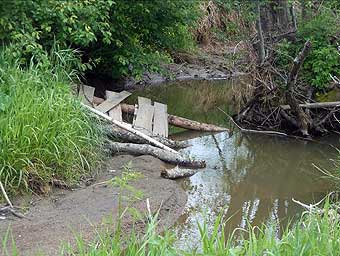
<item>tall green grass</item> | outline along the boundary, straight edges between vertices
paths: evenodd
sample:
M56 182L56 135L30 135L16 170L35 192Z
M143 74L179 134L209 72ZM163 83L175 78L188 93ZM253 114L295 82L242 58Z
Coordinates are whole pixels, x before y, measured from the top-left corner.
M262 228L249 226L247 230L238 230L234 234L241 232L244 238L239 240L232 236L227 239L224 235L224 226L221 222L221 218L217 219L213 231L209 232L206 224L198 225L201 237L201 247L196 249L177 248L174 242L175 235L171 231L167 231L161 235L157 234L157 222L152 217L146 228L145 234L139 236L132 233L123 243L119 236L113 235L109 232L100 233L95 241L89 244L80 238L75 248L65 251L60 255L70 255L89 256L106 255L117 256L121 255L134 256L166 256L170 255L201 256L212 255L210 256L239 255L282 255L286 256L295 255L339 255L340 249L340 221L336 211L329 209L325 209L325 215L321 215L314 213L306 213L292 226L284 231L281 238L277 238L275 234L275 228L267 227ZM120 236L123 231L119 231Z
M24 68L20 64L20 57L13 58L9 47L1 50L0 57L0 179L4 185L6 190L12 192L44 184L54 179L58 179L68 182L73 182L88 171L95 162L100 142L99 130L93 122L85 113L77 99L72 96L71 89L71 81L77 77L72 68L77 58L74 51L66 50L54 51L44 59L39 61L33 60Z

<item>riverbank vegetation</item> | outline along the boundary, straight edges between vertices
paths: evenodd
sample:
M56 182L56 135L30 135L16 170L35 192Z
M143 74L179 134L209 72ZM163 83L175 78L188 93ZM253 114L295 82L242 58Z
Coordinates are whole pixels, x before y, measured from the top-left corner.
M121 239L112 239L112 234L103 232L99 235L98 239L88 245L80 238L76 247L66 252L70 255L80 255L84 256L95 255L123 255L140 255L162 255L166 256L171 255L195 255L199 256L208 255L294 255L336 255L340 249L339 237L340 235L340 228L339 217L335 210L331 209L326 206L323 217L316 212L306 213L294 224L284 230L279 238L275 227L249 227L244 230L238 230L232 234L241 233L239 237L235 236L227 237L224 236L224 224L219 217L212 231L204 224L198 224L201 243L198 249L177 248L174 242L175 235L170 231L166 231L164 235L160 235L156 232L157 224L154 218L149 222L144 235L132 235L125 244Z
M0 159L1 166L0 171L1 181L8 192L13 193L29 188L41 193L48 192L49 182L51 185L55 181L67 181L72 184L88 172L98 159L95 153L101 142L99 131L96 127L96 123L87 116L81 109L80 103L72 95L71 81L76 77L73 67L74 62L77 58L77 53L71 50L52 50L49 55L43 55L44 59L37 61L33 57L26 68L21 68L18 58L13 58L12 54L14 49L12 47L2 48L0 55Z
M146 1L141 1L136 4L129 1L70 1L4 1L0 3L0 22L1 62L0 108L1 123L0 130L1 166L0 179L6 191L17 192L24 188L43 190L43 186L56 180L68 183L72 183L81 176L94 164L93 158L100 149L98 130L72 94L72 83L78 83L85 73L93 72L98 76L107 76L114 78L133 76L137 78L146 70L153 71L160 71L160 63L170 61L170 53L179 49L189 49L195 45L188 30L196 18L198 5L196 1L160 1L156 4Z
M81 256L108 255L114 256L123 255L137 256L152 255L158 256L181 255L193 255L197 256L210 255L261 255L265 254L272 255L336 255L340 249L339 237L340 235L340 225L338 216L334 216L334 211L326 210L323 217L314 213L306 214L290 228L285 230L280 238L276 238L275 229L268 227L249 227L249 229L241 231L245 238L240 238L230 237L226 240L223 234L223 224L216 221L213 233L209 233L207 227L203 225L200 228L201 242L199 250L183 248L179 249L174 243L175 234L170 231L166 231L163 235L158 234L157 229L157 224L154 217L147 225L146 230L144 235L133 233L124 241L116 235L121 233L117 230L115 235L108 231L98 231L97 239L91 242L86 241L79 237L77 239L77 243L76 247L66 246L61 250L60 255L77 255ZM9 231L7 237L2 242L2 255L20 255L15 248L15 243L12 239Z
M182 0L174 1L168 0L155 3L151 1L141 1L133 2L121 0L115 1L96 0L83 1L79 0L73 1L31 1L6 1L0 4L0 40L5 43L11 42L16 44L16 50L24 53L23 60L27 61L33 56L39 56L52 47L55 42L63 48L69 47L80 50L82 54L83 71L91 70L98 75L105 75L115 78L125 76L133 76L138 77L146 70L159 71L161 62L170 61L170 53L179 49L188 49L194 45L189 29L197 17L198 2L191 0Z
M285 1L256 1L251 8L256 20L252 22L256 29L245 31L248 36L247 47L250 58L250 63L247 67L251 73L251 83L252 93L247 95L243 102L243 106L235 119L238 123L247 128L264 131L279 131L287 134L307 137L318 136L339 130L338 116L336 104L325 108L323 104L311 107L307 104L317 102L320 94L335 90L339 83L337 77L340 73L339 35L340 31L339 7L337 1L296 1L289 3Z
M118 79L132 76L139 80L145 72L165 72L161 64L184 59L182 54L195 55L199 49L208 46L212 48L229 43L233 49L225 56L233 67L251 74L247 93L237 90L240 110L233 120L247 128L268 131L283 131L290 134L307 137L320 135L339 130L339 104L326 108L302 108L299 104L310 104L339 88L340 66L339 38L340 34L340 9L338 1L310 1L306 0L286 1L200 1L190 0L138 1L73 0L61 1L28 0L24 1L1 1L0 9L0 180L7 192L14 194L29 189L43 193L48 192L49 186L61 181L71 184L88 175L100 157L102 141L101 132L96 123L82 108L78 100L73 96L74 84L92 74ZM240 242L231 237L226 244L223 234L223 223L218 222L212 235L205 226L201 226L202 251L179 251L172 243L173 234L167 232L163 235L157 234L155 220L150 221L145 236L134 235L130 241L122 242L119 234L113 240L110 233L105 233L93 244L88 245L80 239L76 251L68 251L72 255L139 255L250 255L259 254L292 255L336 254L339 250L340 225L338 216L334 217L327 207L323 215L312 213L304 216L277 240L271 228L245 230L246 237Z

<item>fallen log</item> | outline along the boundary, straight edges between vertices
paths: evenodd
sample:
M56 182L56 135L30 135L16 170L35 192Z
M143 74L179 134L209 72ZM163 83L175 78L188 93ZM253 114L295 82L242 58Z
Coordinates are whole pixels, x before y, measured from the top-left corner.
M199 171L196 169L182 169L177 166L171 169L166 169L161 171L161 175L163 178L172 179L184 178L189 177L197 173Z
M182 156L150 145L146 144L121 143L108 141L107 145L111 153L117 153L122 152L139 155L151 155L160 159L168 163L195 168L204 168L206 165L205 161L199 161L190 159Z
M115 126L109 126L104 128L104 131L107 136L111 139L117 139L126 142L128 142L140 144L149 144L149 142L143 138L139 137L128 131ZM159 136L151 136L151 137L165 145L171 148L185 148L190 146L190 144L186 141L176 141L166 138Z
M168 115L168 123L174 126L191 130L204 131L211 132L215 132L228 131L228 129L223 127L220 127L215 125L203 123L195 121L185 118L169 114ZM121 104L121 108L123 112L131 114L133 114L135 110L135 105Z
M193 130L211 132L215 132L228 131L228 129L223 127L220 127L215 125L203 123L195 121L185 118L169 114L168 115L168 123L174 126L186 129ZM122 103L121 106L122 112L130 114L134 114L135 108L135 106L133 105L126 104ZM93 104L97 105L103 102L105 100L104 99L96 97L94 97L93 102Z
M178 154L178 152L163 144L147 135L139 131L132 128L131 125L126 123L115 120L111 117L93 108L82 103L81 102L82 106L83 106L92 112L101 117L109 121L115 125L132 133L148 141L152 144L164 150L166 150L174 154Z
M327 108L336 107L340 106L340 101L335 101L337 102L324 102L312 103L300 104L298 105L302 108L312 109L323 108ZM289 110L292 108L288 105L281 105L280 107L285 110Z

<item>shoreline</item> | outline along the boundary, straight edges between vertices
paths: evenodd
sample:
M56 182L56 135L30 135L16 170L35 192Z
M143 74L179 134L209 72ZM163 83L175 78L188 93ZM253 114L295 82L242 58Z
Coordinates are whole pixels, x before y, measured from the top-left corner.
M125 165L131 162L133 171L140 172L143 177L130 183L134 188L143 192L143 199L137 201L131 205L143 214L147 213L146 201L148 197L152 213L159 212L159 232L174 225L182 213L187 201L187 195L178 182L159 177L161 170L165 168L165 163L151 156L116 155L106 161L93 184L73 191L54 188L51 194L44 196L32 196L32 198L18 198L15 202L17 206L19 201L21 206L29 205L29 209L23 219L11 217L0 222L0 238L2 242L9 227L18 251L27 255L35 255L40 252L49 255L59 255L63 243L75 244L76 234L88 241L95 239L96 231L102 228L112 228L105 220L114 220L109 224L115 224L115 219L118 213L118 188L102 183L122 174ZM136 221L125 215L123 219L122 232L127 233L132 229L143 232L146 222L142 220Z

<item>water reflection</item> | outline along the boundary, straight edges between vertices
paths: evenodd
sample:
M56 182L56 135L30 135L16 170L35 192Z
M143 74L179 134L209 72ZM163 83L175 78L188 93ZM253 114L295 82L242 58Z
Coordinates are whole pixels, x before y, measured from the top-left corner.
M206 219L209 228L213 230L213 225L217 215L223 212L224 221L227 222L226 235L230 234L236 227L246 227L247 222L256 225L275 223L277 235L281 226L285 226L291 217L302 211L300 207L292 202L292 198L308 203L320 200L329 190L330 186L317 170L312 167L312 163L327 168L333 168L330 158L334 158L337 153L330 146L313 143L308 143L300 141L256 135L246 136L236 133L230 137L228 133L210 134L204 134L196 132L185 131L172 135L177 139L183 140L187 139L191 142L192 146L182 151L197 158L206 160L207 168L188 179L182 181L184 187L188 194L188 201L185 212L181 218L176 229L181 246L194 246L198 245L199 232L197 228L197 223L203 223ZM153 100L168 104L169 113L193 119L198 121L217 124L224 126L228 125L227 118L219 111L217 106L230 113L238 107L232 106L231 101L235 95L234 90L239 91L241 87L241 81L222 81L218 82L200 81L184 81L147 89L138 93ZM136 104L136 98L131 97L131 101ZM340 141L333 139L332 143ZM178 128L171 131L178 132Z
M224 211L224 220L227 224L227 236L237 227L245 228L247 224L258 225L272 223L276 224L276 232L278 235L280 227L285 226L291 218L303 209L291 201L293 197L306 203L310 203L320 200L330 189L328 182L320 177L320 173L312 167L312 163L328 168L332 167L329 158L336 156L334 151L330 146L265 136L244 136L238 133L229 138L228 133L221 133L190 139L191 147L183 150L183 152L207 161L207 168L183 182L183 185L188 192L188 201L185 213L176 229L179 237L179 243L192 246L197 246L199 235L196 224L206 220L208 225L212 229L217 215Z

